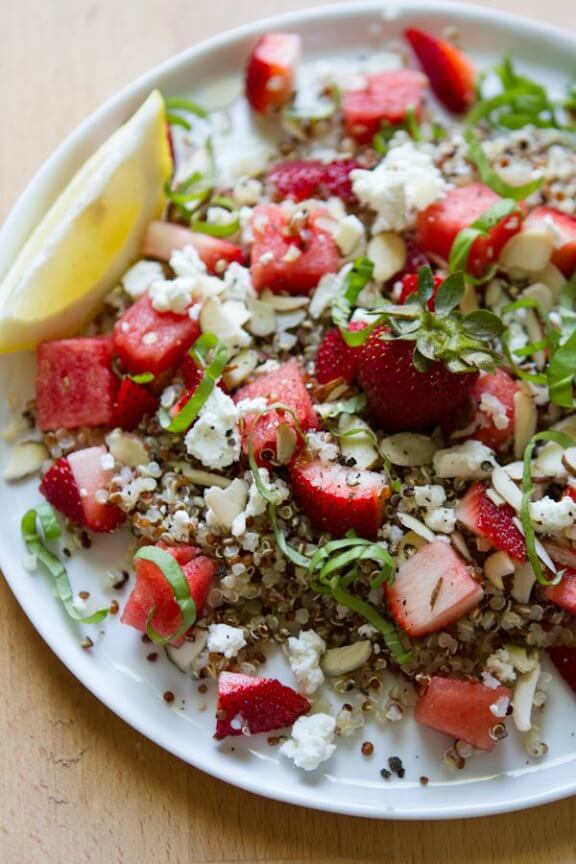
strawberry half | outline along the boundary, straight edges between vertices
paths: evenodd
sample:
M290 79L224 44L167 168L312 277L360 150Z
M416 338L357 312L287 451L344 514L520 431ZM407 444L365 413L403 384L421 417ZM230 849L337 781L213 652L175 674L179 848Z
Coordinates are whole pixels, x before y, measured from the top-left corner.
M154 414L158 406L158 397L146 387L133 381L130 376L125 376L121 381L117 399L116 412L116 422L122 429L131 430L138 426L143 418Z
M474 100L476 72L473 66L466 56L451 44L417 28L410 28L405 31L405 37L410 44L430 82L432 89L439 100L450 110L456 113L462 113L469 108Z
M551 207L542 206L536 208L530 213L525 222L526 228L534 228L548 230L554 236L555 246L551 260L568 278L576 271L576 218L568 214Z
M350 346L344 340L338 328L331 328L325 335L318 349L316 360L316 377L319 384L324 384L341 377L347 384L352 384L356 377L360 355L360 347ZM360 322L352 322L348 328L351 332L365 328L364 324Z
M361 537L375 538L383 520L385 503L390 495L390 490L383 475L376 472L345 467L336 463L324 464L318 459L311 460L304 455L296 458L290 468L290 478L295 500L317 530L326 531L337 536L344 536L348 530L355 530Z
M576 647L560 646L549 648L548 651L549 655L552 662L562 677L576 694Z
M478 425L470 437L477 440L498 451L505 450L510 443L514 430L515 407L514 402L516 394L519 390L518 383L507 373L501 369L496 369L494 373L481 373L474 385L470 394L472 402L476 410L475 418Z
M218 679L218 695L215 738L219 740L229 736L237 736L243 734L242 729L246 729L252 734L267 732L292 725L298 718L310 711L310 703L306 698L291 688L282 684L276 679L264 679L236 673L222 672Z
M79 489L67 457L61 457L53 464L43 477L39 487L40 491L49 502L60 512L74 523L80 525L85 525L84 511Z
M458 520L477 536L488 539L496 549L506 552L512 557L519 561L526 561L527 556L525 542L521 533L513 521L515 514L514 510L508 505L497 506L487 495L483 484L477 480L458 504L455 511Z
M556 585L545 587L544 594L546 599L567 610L573 615L576 615L576 569L567 568L564 572L561 581Z
M301 36L289 33L268 33L259 40L249 58L246 73L245 87L247 99L252 109L260 113L266 113L280 108L290 100L293 94L296 68L301 54Z
M311 198L320 198L324 199L334 196L346 201L354 199L350 174L354 170L360 167L359 163L352 159L345 159L326 164L318 160L297 160L282 162L272 168L268 175L268 179L275 188L277 197L281 199L290 198L298 202Z
M398 567L394 583L385 589L389 610L396 623L412 636L417 637L442 629L465 615L478 605L483 596L483 589L472 577L465 563L457 554L451 545L443 540L438 540L424 546Z

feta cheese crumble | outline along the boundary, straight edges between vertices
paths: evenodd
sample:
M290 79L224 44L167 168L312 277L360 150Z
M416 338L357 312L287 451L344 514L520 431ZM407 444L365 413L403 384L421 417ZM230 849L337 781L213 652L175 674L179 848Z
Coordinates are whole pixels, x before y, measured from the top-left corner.
M196 279L189 277L178 277L173 280L159 280L152 283L149 292L153 308L160 312L171 312L178 315L185 315L188 308L192 304L193 294L196 284Z
M157 262L153 261L141 260L132 266L124 275L121 281L124 290L134 301L143 296L149 289L153 282L163 278L164 272L161 265Z
M222 392L219 387L215 387L206 402L201 409L197 420L187 434L184 440L187 452L206 467L217 470L227 467L240 459L241 443L238 425L239 414L236 406L231 398Z
M241 649L247 644L246 641L243 628L235 627L220 623L210 625L208 632L208 636L207 647L209 652L222 654L225 658L230 659L236 656Z
M556 501L547 496L530 504L530 512L534 527L537 532L545 534L552 534L557 533L573 526L576 519L576 502L571 498L567 496L563 497L560 501Z
M337 748L333 742L336 723L334 718L327 714L319 713L298 718L292 729L291 738L282 745L279 752L284 756L293 760L295 765L303 770L310 771L315 769L330 758Z
M327 465L337 460L340 452L338 446L332 441L330 433L313 431L306 433L306 440L307 446L311 453L319 459L323 465Z
M313 630L301 631L298 637L289 637L287 645L289 663L300 690L307 695L311 695L324 683L324 675L320 665L320 659L326 650L326 645L323 639Z

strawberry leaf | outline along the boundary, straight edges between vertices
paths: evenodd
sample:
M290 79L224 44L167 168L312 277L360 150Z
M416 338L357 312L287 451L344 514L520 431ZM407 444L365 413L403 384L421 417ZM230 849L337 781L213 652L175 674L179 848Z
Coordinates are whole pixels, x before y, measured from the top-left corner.
M492 339L500 337L504 330L504 325L499 316L487 310L477 310L468 314L462 321L462 329L469 335L478 339Z
M428 301L431 299L434 293L434 279L431 268L429 266L421 267L418 273L418 286L417 293L418 301L423 309L427 308Z
M450 275L440 286L435 298L435 312L440 317L445 317L460 304L465 291L464 279L461 271Z

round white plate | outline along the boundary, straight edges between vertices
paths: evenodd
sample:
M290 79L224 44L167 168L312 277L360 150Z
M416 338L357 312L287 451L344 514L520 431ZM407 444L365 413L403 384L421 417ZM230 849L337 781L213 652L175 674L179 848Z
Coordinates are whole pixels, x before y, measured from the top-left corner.
M478 816L532 806L569 795L576 790L576 707L573 696L562 683L554 679L542 723L550 753L541 761L529 758L514 733L491 754L470 760L462 772L453 773L442 765L442 754L451 741L445 736L419 728L411 719L384 729L370 722L356 737L342 741L334 758L310 775L297 770L260 736L230 739L218 745L213 739L214 693L199 697L196 686L163 657L153 664L145 659L151 648L143 644L138 634L111 617L99 627L79 628L67 619L55 598L46 573L29 573L24 567L18 520L27 507L38 501L37 480L10 485L0 484L0 565L22 608L50 647L87 688L135 729L194 766L247 790L296 804L360 816L412 819ZM251 25L193 48L167 62L118 94L81 125L61 146L31 182L0 233L0 277L22 242L70 176L96 147L135 110L152 88L158 87L166 94L189 94L217 100L222 88L212 85L241 72L254 39L271 28L296 30L303 35L306 59L359 54L376 50L410 24L435 30L451 23L459 28L466 49L481 66L510 51L523 69L559 90L573 74L576 37L545 25L469 6L367 3L333 8L321 8ZM109 603L114 595L122 602L127 596L111 590L105 572L123 563L128 537L99 538L90 553L76 553L69 569L75 587ZM0 389L5 397L0 414L0 429L8 423L7 398L32 396L34 361L32 355L13 355L0 363ZM406 769L406 778L384 782L378 773L392 755L401 755ZM289 671L276 660L267 669L290 682ZM364 739L375 743L374 756L367 758L359 753ZM97 642L89 653L79 647L84 631ZM170 706L161 697L167 689L177 697ZM4 463L8 447L0 444L0 455ZM430 779L426 788L418 781L423 774Z

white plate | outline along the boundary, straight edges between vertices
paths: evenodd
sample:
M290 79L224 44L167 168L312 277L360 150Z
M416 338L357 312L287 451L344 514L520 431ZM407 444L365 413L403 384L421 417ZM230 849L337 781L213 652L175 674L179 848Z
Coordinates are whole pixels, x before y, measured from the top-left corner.
M117 617L108 619L101 628L84 628L86 632L107 631L90 653L81 649L82 630L71 623L63 613L44 574L25 571L18 521L26 508L38 500L37 481L0 486L0 564L22 608L46 642L85 686L138 731L194 766L238 786L272 798L326 810L362 816L412 819L478 816L532 806L569 795L576 790L576 704L565 685L554 680L542 725L550 750L543 762L528 758L514 734L492 754L470 761L463 772L450 773L440 761L449 739L407 720L385 731L371 723L356 737L343 741L330 763L310 775L300 773L280 757L264 736L231 739L218 745L213 739L213 694L199 698L196 685L162 657L155 665L145 660L151 646L144 646L136 632L121 626ZM559 89L573 75L576 38L546 25L469 6L405 3L394 6L367 4L321 8L251 25L198 46L163 64L109 101L75 131L43 167L26 190L0 233L0 274L6 269L21 243L76 168L135 109L154 86L168 94L201 93L196 82L214 82L240 72L256 36L272 28L298 30L304 37L306 58L372 51L409 24L437 30L444 25L457 24L467 50L481 65L510 50L523 68ZM109 602L116 593L106 586L106 570L122 562L127 538L98 538L89 554L76 554L70 570L74 586ZM32 393L33 358L27 354L5 358L0 365L0 388L3 395ZM406 767L406 779L383 782L378 773L392 755L401 755ZM376 744L371 758L360 756L360 743L366 739ZM161 697L167 689L177 694L171 707ZM3 429L8 419L8 408L3 404L0 425ZM206 698L207 710L199 711L198 700ZM421 775L431 778L427 787L418 782ZM4 462L8 448L2 443L0 453ZM290 680L285 668L278 666L279 674Z

